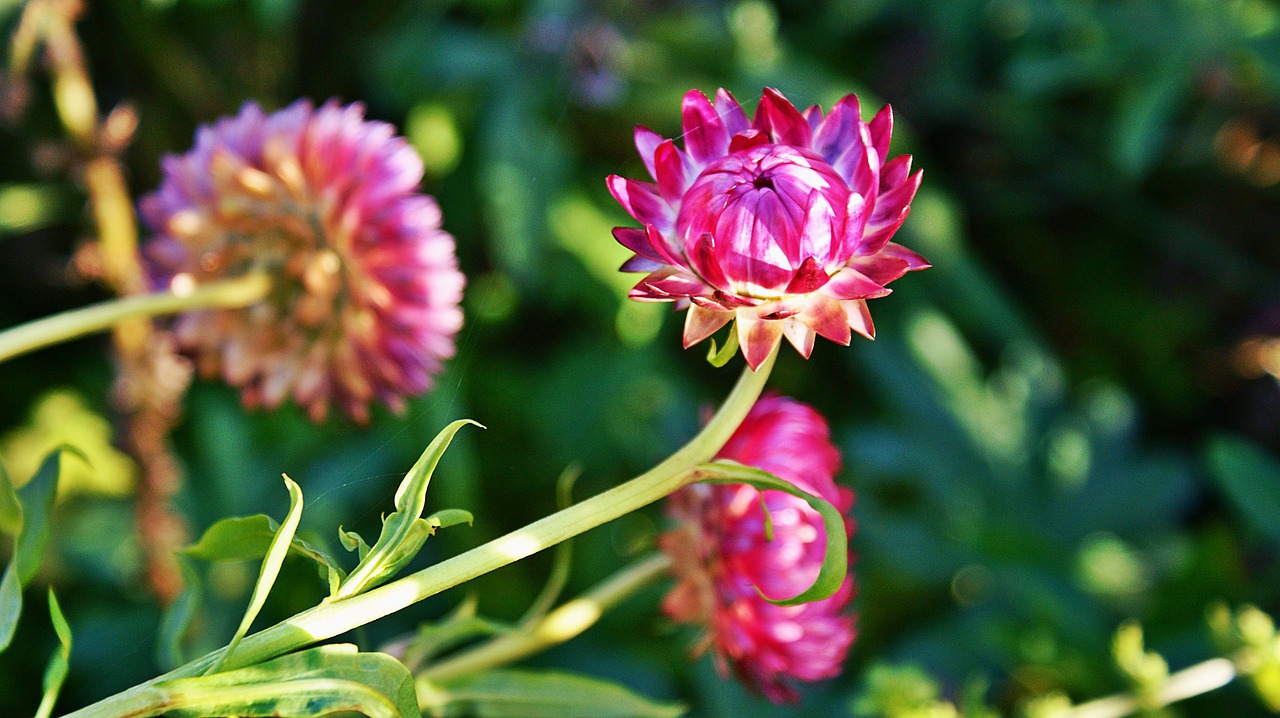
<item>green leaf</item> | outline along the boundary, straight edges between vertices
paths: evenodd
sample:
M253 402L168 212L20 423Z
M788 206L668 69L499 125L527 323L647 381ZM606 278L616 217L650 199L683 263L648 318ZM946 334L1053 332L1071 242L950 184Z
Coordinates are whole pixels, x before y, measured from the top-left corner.
M339 539L344 548L349 552L354 551L358 551L358 557L361 562L366 558L370 550L369 546L357 532L344 530L340 525L339 530Z
M472 595L441 621L422 624L404 650L404 663L415 671L438 655L475 638L492 636L509 631L510 627L476 615L477 600Z
M261 664L205 676L164 681L137 691L134 701L138 708L129 714L138 718L163 714L178 718L201 718L205 716L225 716L301 718L345 711L355 711L374 718L415 718L419 715L411 675L403 665L388 655L379 653L359 653L354 645L339 644L319 647L284 656Z
M735 323L729 324L729 332L726 338L726 342L723 347L718 349L714 338L711 340L707 360L711 365L717 368L725 366L732 357L736 354L739 347L737 328Z
M756 591L770 603L783 606L800 604L824 599L834 594L844 581L848 568L847 543L843 517L834 506L820 497L808 493L780 478L762 470L725 460L721 460L698 466L695 481L702 483L721 484L746 484L761 490L777 490L805 500L823 519L826 536L826 552L823 563L813 585L797 596L786 599L774 599L764 595L757 586Z
M0 462L0 532L13 536L17 534L21 528L22 516L21 506L9 476L2 462Z
M437 717L465 715L477 718L675 718L685 714L685 708L677 704L655 702L613 682L571 673L502 669L465 677L440 686L420 683L419 700L424 716Z
M68 672L72 641L71 631L54 593L50 588L48 596L51 619L60 644L48 663L43 680L43 697L34 718L46 718L50 716Z
M184 663L182 644L202 604L203 593L199 577L187 558L180 554L176 556L183 578L183 589L162 615L157 640L157 662L164 670L170 670Z
M421 519L427 489L433 472L455 434L468 423L484 428L472 420L459 420L450 424L436 436L402 481L395 495L396 511L384 519L380 536L371 549L367 551L360 563L342 583L333 598L339 599L351 596L378 584L394 575L415 556L427 538L439 528L471 520L470 514L456 509L438 513L427 519ZM340 531L345 546L363 543L349 533Z
M303 499L300 487L285 474L284 481L290 495L290 507L284 521L273 537L263 560L258 578L251 596L249 605L235 634L229 643L225 651L216 663L210 667L208 674L216 673L229 661L238 645L264 604L288 552L301 515Z
M241 560L257 560L263 558L280 527L274 520L263 514L223 519L210 526L196 543L182 550L188 556L208 561ZM322 577L328 581L331 596L346 575L334 559L321 549L295 536L289 546L289 553L310 559L316 563Z
M572 567L573 540L564 540L554 547L551 572L545 584L516 625L524 628L530 627L548 613L555 604L567 584ZM557 479L556 485L557 505L559 511L568 508L572 503L572 488L581 474L581 468L574 464L565 469Z
M1239 437L1221 435L1211 438L1207 451L1207 460L1211 476L1232 506L1257 531L1273 541L1280 542L1280 463L1257 446Z
M20 527L13 556L0 581L0 653L8 647L12 639L22 607L22 588L29 584L39 570L49 539L49 518L56 496L61 464L62 449L56 449L48 455L31 480L16 492L20 507Z

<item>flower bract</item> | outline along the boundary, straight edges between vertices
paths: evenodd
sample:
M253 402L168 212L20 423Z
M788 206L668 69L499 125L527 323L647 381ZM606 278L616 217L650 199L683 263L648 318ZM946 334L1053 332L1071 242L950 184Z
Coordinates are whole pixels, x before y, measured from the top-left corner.
M813 602L785 607L771 603L760 594L781 599L798 595L812 584L824 560L826 535L821 516L802 499L779 491L761 491L746 485L691 485L671 495L667 510L678 525L660 538L660 546L671 558L677 584L663 601L664 612L677 622L695 624L706 631L698 650L712 650L723 673L732 670L748 685L778 703L796 699L790 680L813 681L837 676L854 636L854 619L845 611L854 591L851 574L832 597ZM780 396L765 396L755 406L718 456L762 469L830 502L846 515L853 504L853 492L833 482L840 460L823 417L805 404Z
M276 279L269 298L247 309L192 311L177 318L174 333L182 348L194 355L199 370L241 387L246 405L274 407L290 396L318 421L332 405L359 421L367 421L374 400L402 410L405 398L425 391L455 349L453 338L463 322L460 302L465 281L457 266L454 238L440 228L441 212L434 198L418 192L424 166L413 148L387 123L365 120L361 104L342 106L332 101L319 108L304 99L270 115L249 102L234 116L200 128L189 153L164 158L162 186L141 200L141 214L155 234L143 250L156 284L176 288L253 271L266 271Z
M683 96L683 147L643 127L637 127L634 141L653 182L610 176L607 183L615 199L643 226L615 228L615 238L635 254L621 269L648 273L629 293L640 301L673 301L688 307L683 338L686 347L695 345L734 319L745 358L754 370L785 336L805 358L810 355L817 334L847 346L853 333L875 337L867 300L888 295L887 285L907 272L930 266L920 255L890 241L907 216L922 175L911 171L910 155L887 159L893 125L889 106L864 123L857 97L846 95L825 115L817 105L801 112L776 90L766 89L751 121L731 94L721 88L712 102L696 89Z

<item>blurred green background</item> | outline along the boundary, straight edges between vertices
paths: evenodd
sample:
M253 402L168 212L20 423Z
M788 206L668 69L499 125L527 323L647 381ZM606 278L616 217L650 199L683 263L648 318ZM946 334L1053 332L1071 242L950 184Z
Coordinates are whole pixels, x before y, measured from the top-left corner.
M161 155L188 149L196 125L236 111L249 98L276 109L299 97L365 102L371 117L396 123L422 153L469 282L458 354L432 391L399 417L380 411L370 427L309 423L297 410L245 413L232 388L197 381L173 438L188 479L178 502L194 533L224 516L286 510L281 471L297 479L308 497L303 533L336 549L336 524L373 533L402 473L448 419L471 416L490 428L461 434L433 482L428 508L463 507L477 514L475 527L450 529L426 545L423 566L553 511L555 477L572 462L584 468L577 495L591 495L645 469L695 431L700 411L722 397L734 376L679 348L680 314L624 300L634 277L614 271L628 255L608 230L631 222L604 189L606 174L645 175L630 138L635 123L675 136L683 92L728 87L750 108L768 84L802 107L858 92L866 109L891 102L897 122L893 152L911 152L926 179L898 241L928 256L935 268L895 283L892 297L872 303L880 338L845 348L820 341L810 362L784 350L772 385L824 412L845 458L841 480L855 489L859 637L842 678L810 688L800 707L772 708L716 675L709 659L684 660L692 636L657 615L658 586L625 604L584 636L531 661L619 680L650 696L688 701L694 716L845 715L875 662L918 663L953 697L973 677L987 681L987 699L1006 710L1023 696L1057 689L1083 700L1125 688L1110 659L1110 638L1122 619L1137 618L1175 669L1213 655L1204 614L1214 600L1280 610L1280 194L1280 8L1263 0L886 0L307 2L300 0L125 0L91 2L79 29L102 107L133 102L142 122L124 160L135 197L157 186ZM52 349L0 366L0 454L19 481L48 437L68 430L102 457L58 505L53 549L37 583L55 585L76 637L64 711L153 676L159 610L141 579L128 464L108 470L110 345L100 337ZM69 256L93 229L43 74L34 75L28 111L0 128L0 327L107 296L66 271ZM569 594L590 586L650 547L663 519L657 508L593 531L577 542ZM39 590L30 590L16 648L0 656L5 715L28 715L53 638ZM193 652L225 643L239 618L257 567L227 563L210 569ZM541 555L470 584L487 616L516 619L544 583L551 560ZM324 591L307 566L288 564L260 624L314 604ZM368 628L353 638L370 648L448 610L466 595L457 589ZM1187 716L1267 714L1245 686L1234 685L1176 708ZM6 37L18 20L18 2L0 2Z

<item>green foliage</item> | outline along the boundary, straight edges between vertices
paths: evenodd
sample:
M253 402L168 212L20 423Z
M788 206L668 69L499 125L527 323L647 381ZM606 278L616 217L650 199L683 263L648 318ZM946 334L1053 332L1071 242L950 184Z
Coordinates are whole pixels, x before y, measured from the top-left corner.
M280 525L268 516L260 514L252 516L229 518L217 522L208 528L197 542L182 550L186 556L207 561L259 560L266 556L275 537L279 534ZM315 562L322 578L326 580L331 594L335 593L346 574L326 552L295 536L289 543L288 550L290 554L304 557Z
M680 705L654 702L610 681L553 671L503 670L487 671L441 685L419 685L419 698L424 717L449 718L456 716L472 716L476 718L676 718L685 714L685 709Z
M12 508L16 504L20 509L14 552L0 580L0 651L4 651L10 645L22 610L22 591L35 577L43 560L50 537L49 517L56 495L63 450L59 448L48 455L32 479L14 494L6 476L0 493L8 493L11 497L2 501Z
M132 714L141 718L163 714L183 718L200 718L207 716L306 718L344 711L356 711L372 718L410 718L418 715L411 675L401 663L382 653L359 653L354 645L336 644L306 650L257 665L198 677L164 681L147 690L138 700L144 707Z
M1255 531L1274 542L1280 542L1280 463L1252 443L1237 437L1223 435L1212 438L1207 449L1207 460L1211 475L1233 509L1239 513Z
M43 693L40 706L36 713L36 718L49 718L68 673L72 644L71 630L64 616L53 591L50 589L48 596L51 620L59 643L45 670L42 687Z

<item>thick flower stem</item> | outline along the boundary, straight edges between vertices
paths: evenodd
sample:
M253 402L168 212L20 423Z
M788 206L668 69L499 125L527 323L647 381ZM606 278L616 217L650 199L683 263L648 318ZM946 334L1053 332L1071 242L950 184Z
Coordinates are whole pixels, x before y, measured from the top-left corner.
M209 283L184 293L169 291L110 300L37 320L0 332L0 362L51 345L111 329L118 324L131 319L175 314L192 310L242 308L263 300L271 290L271 281L265 273L252 273L235 279Z
M659 553L629 567L609 578L580 597L561 605L531 626L507 633L427 667L418 674L419 695L430 693L432 683L440 683L486 669L509 664L576 637L596 622L604 612L666 573L670 566L669 556Z
M225 670L251 665L338 635L405 608L417 602L523 558L659 500L699 477L698 465L711 460L733 434L761 394L776 358L777 347L755 371L747 368L716 414L692 440L652 469L623 484L560 511L499 538L393 582L349 598L324 603L242 640ZM220 660L225 649L218 649L169 673L70 714L67 718L101 718L157 714L138 707L155 707L155 684L168 679L198 676Z

